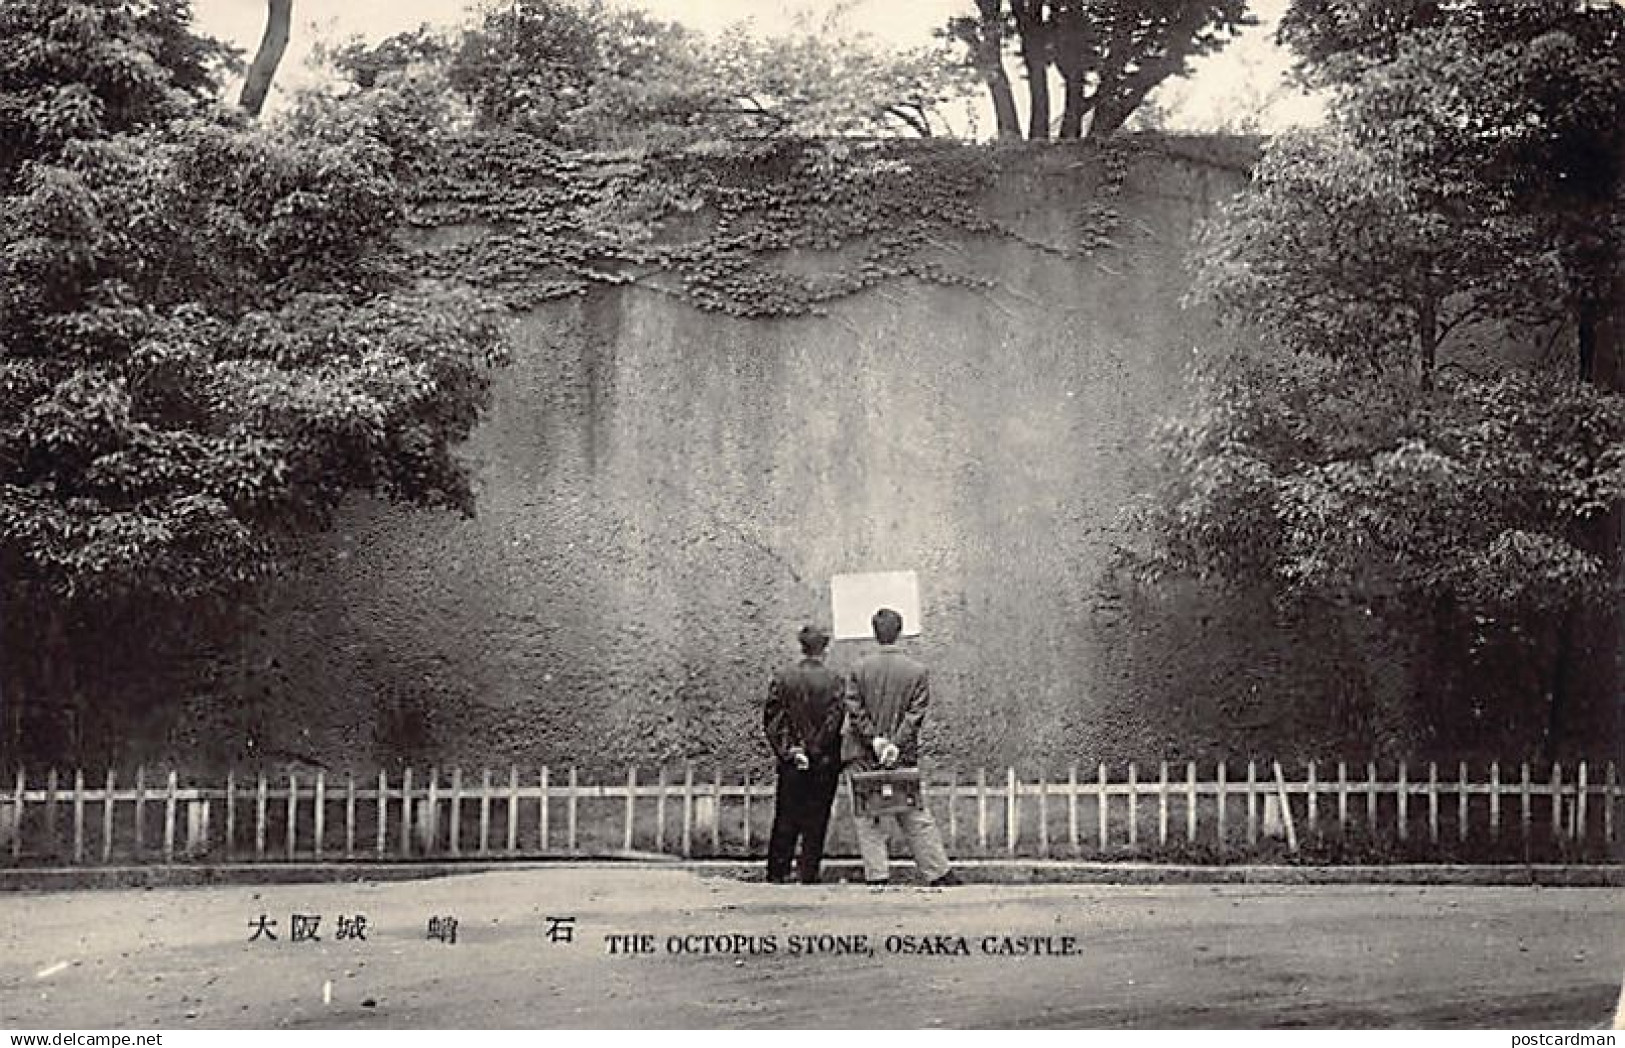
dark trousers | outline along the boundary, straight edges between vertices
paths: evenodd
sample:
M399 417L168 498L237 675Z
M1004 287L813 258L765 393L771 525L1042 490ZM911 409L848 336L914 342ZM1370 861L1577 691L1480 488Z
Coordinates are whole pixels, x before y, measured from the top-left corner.
M768 847L768 880L788 881L794 857L798 877L804 883L818 882L827 830L840 773L839 762L831 760L801 772L790 762L780 762L776 792L774 820ZM799 838L801 851L796 857L796 846Z

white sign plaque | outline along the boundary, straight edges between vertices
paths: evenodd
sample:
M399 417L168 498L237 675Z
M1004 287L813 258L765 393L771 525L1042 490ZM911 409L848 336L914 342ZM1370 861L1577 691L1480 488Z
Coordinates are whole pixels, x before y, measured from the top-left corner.
M903 619L903 636L916 636L920 634L921 615L918 577L915 571L836 574L831 580L833 636L836 640L873 638L871 618L883 606L899 612Z

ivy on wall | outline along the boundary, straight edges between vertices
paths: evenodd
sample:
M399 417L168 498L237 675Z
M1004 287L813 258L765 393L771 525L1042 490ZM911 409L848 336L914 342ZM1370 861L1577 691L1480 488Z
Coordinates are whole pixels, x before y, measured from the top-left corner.
M1002 175L1010 148L916 141L772 140L664 156L588 155L513 133L459 140L446 149L446 162L417 182L409 213L413 224L426 230L476 229L476 236L428 236L420 250L424 275L451 277L483 287L520 311L597 286L638 285L676 296L698 309L746 318L793 317L819 313L826 304L892 280L909 278L936 285L987 289L993 282L964 263L964 246L980 237L1004 238L1061 257L1079 257L1111 246L1120 221L1116 206L1133 154L1145 146L1130 142L1073 150L1067 175L1095 180L1094 197L1078 210L1070 243L1049 243L1026 236L1015 222L990 217L993 211L1020 213L1020 187Z

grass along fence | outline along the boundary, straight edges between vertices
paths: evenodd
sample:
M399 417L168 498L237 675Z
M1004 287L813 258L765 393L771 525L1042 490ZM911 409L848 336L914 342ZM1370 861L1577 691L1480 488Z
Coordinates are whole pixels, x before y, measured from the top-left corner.
M11 789L0 796L0 860L12 865L210 862L358 861L645 854L758 857L765 853L775 787L772 775L701 773L689 766L589 783L574 769L464 773L460 769L359 777L295 772L279 776L227 774L223 783L202 784L171 769L153 776L142 768L126 783L111 770L96 780L49 771L39 780L18 771ZM1616 839L1620 786L1614 764L1488 766L1388 765L1309 762L1288 775L1278 762L1231 767L1160 762L1148 772L1140 764L1073 766L1063 775L1023 776L1013 769L932 775L924 790L952 854L959 857L1128 858L1179 861L1579 861L1605 858ZM831 827L830 854L855 854L844 788Z

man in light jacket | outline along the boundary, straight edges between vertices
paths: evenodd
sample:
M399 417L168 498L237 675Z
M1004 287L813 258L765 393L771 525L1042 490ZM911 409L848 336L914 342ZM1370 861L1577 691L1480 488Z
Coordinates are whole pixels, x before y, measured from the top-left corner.
M870 620L880 650L861 661L849 676L846 689L847 731L842 744L842 757L850 771L894 767L917 768L920 732L930 699L927 668L895 647L904 625L899 613L883 607ZM856 832L867 883L881 886L889 881L888 830L894 817L908 838L914 860L922 878L930 886L958 885L934 819L924 804L918 809L892 815L856 816Z

